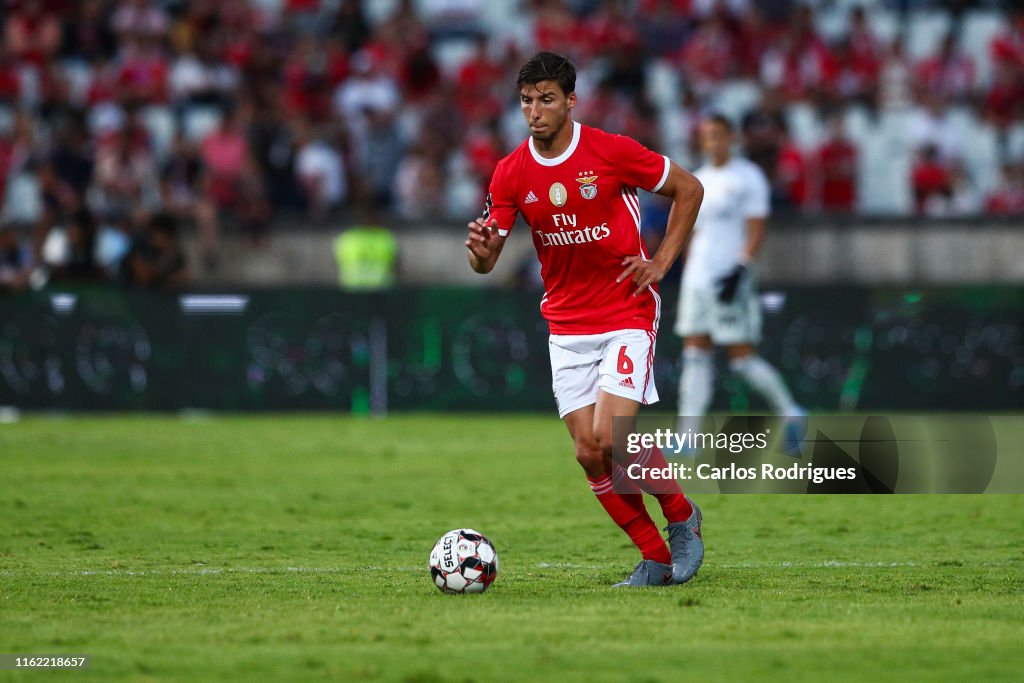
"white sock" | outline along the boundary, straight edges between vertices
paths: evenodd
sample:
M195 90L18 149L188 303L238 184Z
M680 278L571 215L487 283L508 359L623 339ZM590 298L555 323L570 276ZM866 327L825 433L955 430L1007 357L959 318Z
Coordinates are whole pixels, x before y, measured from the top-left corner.
M783 416L793 416L801 413L801 409L795 402L780 375L776 369L757 355L752 355L732 360L730 364L731 369L739 375L758 393L767 400L776 414Z
M711 402L713 391L713 380L714 368L712 351L687 346L682 353L684 362L679 384L679 415L686 417L701 417L705 415ZM680 431L684 431L688 428L695 430L699 429L701 420L690 420Z

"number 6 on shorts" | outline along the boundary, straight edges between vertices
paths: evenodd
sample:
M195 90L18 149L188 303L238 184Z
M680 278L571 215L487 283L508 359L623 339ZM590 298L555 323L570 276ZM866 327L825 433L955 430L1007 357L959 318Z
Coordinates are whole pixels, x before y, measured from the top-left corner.
M626 353L627 349L627 345L621 345L618 355L618 365L617 369L620 374L631 375L633 372L633 362Z

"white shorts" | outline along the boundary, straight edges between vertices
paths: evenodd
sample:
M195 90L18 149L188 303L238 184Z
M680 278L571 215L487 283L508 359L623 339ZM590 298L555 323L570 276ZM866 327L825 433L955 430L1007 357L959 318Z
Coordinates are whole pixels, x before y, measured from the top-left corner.
M705 287L688 287L684 285L680 293L677 317L674 332L683 337L708 335L716 345L756 344L760 341L762 321L760 303L752 278L749 274L741 283L733 301L728 304L720 303L715 288Z
M652 372L657 332L631 329L592 335L550 335L549 344L554 394L561 418L574 411L597 402L599 391L631 399L643 404L651 404L659 401Z

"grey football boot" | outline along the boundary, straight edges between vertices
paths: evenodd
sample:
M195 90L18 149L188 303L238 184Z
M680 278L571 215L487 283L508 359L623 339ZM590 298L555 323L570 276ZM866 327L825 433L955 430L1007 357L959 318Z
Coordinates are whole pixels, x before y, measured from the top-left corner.
M626 587L657 586L664 586L672 584L673 570L671 565L645 559L640 561L627 579L612 586L613 588Z
M704 546L701 535L702 513L696 504L690 501L693 509L691 516L686 521L671 523L665 528L668 533L672 560L672 576L674 583L679 584L687 582L695 576L703 561L704 555Z

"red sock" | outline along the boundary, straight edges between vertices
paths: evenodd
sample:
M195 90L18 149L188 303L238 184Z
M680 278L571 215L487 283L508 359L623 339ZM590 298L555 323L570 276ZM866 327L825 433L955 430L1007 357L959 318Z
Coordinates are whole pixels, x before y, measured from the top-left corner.
M636 480L637 485L645 492L655 496L661 506L664 516L669 523L685 521L691 516L693 509L676 480L672 479L651 479L643 477ZM659 469L669 467L660 449L655 446L640 453L634 461L644 467L655 468Z
M595 479L588 477L588 481L597 498L608 514L628 535L640 551L644 559L648 559L667 564L671 564L671 555L661 534L648 513L640 493L630 494L621 494L614 491L611 477L606 473Z

